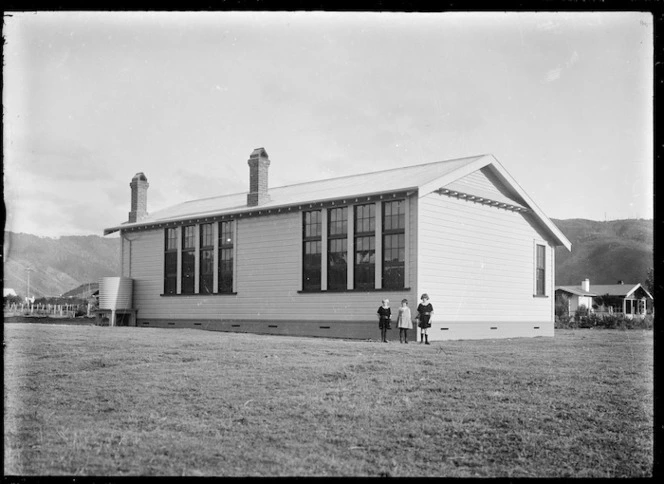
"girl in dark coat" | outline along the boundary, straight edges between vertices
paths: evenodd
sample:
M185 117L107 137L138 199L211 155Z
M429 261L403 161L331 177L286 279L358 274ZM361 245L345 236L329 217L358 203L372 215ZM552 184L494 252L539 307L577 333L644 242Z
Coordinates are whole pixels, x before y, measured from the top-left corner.
M421 297L422 302L418 305L417 310L419 323L418 324L421 330L421 335L420 344L424 342L428 345L429 344L427 330L431 325L430 319L433 312L433 308L429 301L428 294L424 293Z
M391 310L389 306L389 300L385 298L382 302L382 306L378 308L377 312L379 321L379 327L381 331L381 341L387 344L386 336L387 329L391 329L390 323L391 315Z

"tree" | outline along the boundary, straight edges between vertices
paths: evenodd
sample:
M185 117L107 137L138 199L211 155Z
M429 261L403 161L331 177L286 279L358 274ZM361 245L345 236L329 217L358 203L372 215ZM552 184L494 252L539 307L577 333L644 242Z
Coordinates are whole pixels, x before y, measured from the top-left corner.
M8 296L4 296L3 301L5 306L9 306L12 304L20 304L23 300L20 296L14 295L6 295Z
M569 297L565 293L561 293L556 295L555 304L555 314L559 319L565 317L569 316Z
M652 296L654 293L654 268L650 268L647 272L647 276L645 282L646 289Z

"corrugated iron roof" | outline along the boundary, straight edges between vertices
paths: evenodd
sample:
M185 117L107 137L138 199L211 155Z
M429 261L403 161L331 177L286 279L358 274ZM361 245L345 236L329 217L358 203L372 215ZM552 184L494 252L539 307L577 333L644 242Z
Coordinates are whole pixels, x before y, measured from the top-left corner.
M147 225L154 223L197 217L218 215L275 208L297 204L302 204L349 197L355 197L402 190L416 189L423 184L452 172L479 159L484 155L391 169L363 174L346 176L279 187L269 188L270 201L257 207L247 206L247 192L239 193L184 202L149 214L138 222L130 225ZM127 228L130 224L123 224L105 231Z
M335 200L340 200L403 191L417 190L420 197L439 189L478 169L490 165L507 186L521 197L540 223L555 239L559 244L571 250L571 243L553 223L536 205L492 155L480 155L462 158L397 168L362 174L346 176L273 188L268 188L269 201L258 206L247 206L247 192L239 193L184 202L149 214L137 222L126 222L104 230L105 235L121 230L132 228L147 227L161 223L186 221L196 218L239 214Z

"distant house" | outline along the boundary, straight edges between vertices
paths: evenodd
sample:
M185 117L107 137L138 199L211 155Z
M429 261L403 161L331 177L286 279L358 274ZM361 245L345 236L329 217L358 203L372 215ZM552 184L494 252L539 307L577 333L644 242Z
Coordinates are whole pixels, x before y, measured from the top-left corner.
M600 314L624 314L627 318L642 317L653 311L653 296L639 283L626 284L622 280L615 284L605 285L591 285L587 278L580 286L556 286L556 296L560 301L560 296L564 294L569 298L571 315L583 303L593 312Z
M580 286L556 286L555 291L556 303L562 303L564 300L567 304L567 311L569 315L574 315L576 311L583 306L590 311L592 311L593 301L593 297L598 295L590 291L589 279L585 279Z
M414 313L422 293L428 293L434 308L430 340L554 335L554 254L558 245L570 249L571 243L491 154L272 188L268 188L268 152L259 147L249 157L249 191L186 202L147 214L147 176L138 172L131 181L131 209L129 221L104 230L104 234L121 232L121 275L133 279L133 306L137 311L136 325L148 327L187 327L226 331L376 339L378 332L376 311L382 299L389 298L394 314L405 297Z
M3 288L3 297L13 296L17 296L17 295L14 289L12 288Z

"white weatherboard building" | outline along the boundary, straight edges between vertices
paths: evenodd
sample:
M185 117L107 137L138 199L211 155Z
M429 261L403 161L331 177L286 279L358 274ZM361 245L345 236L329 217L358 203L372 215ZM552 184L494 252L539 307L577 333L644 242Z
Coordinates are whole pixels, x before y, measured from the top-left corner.
M429 340L547 336L554 335L554 247L572 245L491 154L274 188L268 187L269 156L262 147L250 154L250 191L192 201L147 214L147 178L142 172L133 177L130 221L104 230L104 235L119 231L122 239L122 275L133 280L133 302L138 326L193 327L213 330L356 338L376 338L379 333L376 312L383 298L389 298L394 313L405 297L414 313L422 293L427 293L434 308Z

